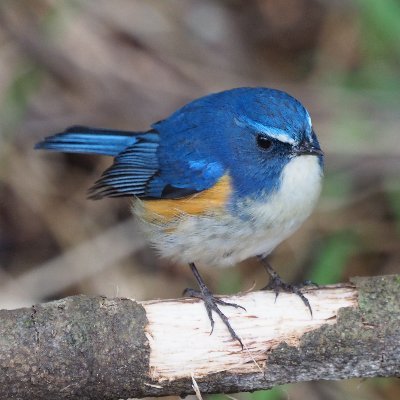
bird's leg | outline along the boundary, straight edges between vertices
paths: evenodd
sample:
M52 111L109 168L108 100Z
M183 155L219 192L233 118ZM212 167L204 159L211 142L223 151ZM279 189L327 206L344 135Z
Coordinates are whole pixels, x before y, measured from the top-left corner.
M238 337L225 314L219 309L218 305L230 306L236 308L241 308L244 310L246 309L238 304L226 302L222 300L215 297L208 288L203 280L196 267L194 263L189 263L190 267L195 278L199 286L200 290L196 290L188 288L184 290L183 294L186 296L198 298L203 300L207 313L209 319L211 324L211 330L210 334L212 334L215 323L212 314L213 310L221 319L226 326L230 333L232 338L238 341L243 349L243 345L241 339Z
M288 284L282 280L278 274L271 266L265 257L259 256L258 258L269 275L270 279L269 283L264 287L260 290L273 290L275 293L275 300L276 300L281 290L282 291L295 294L300 297L300 298L308 309L309 309L311 316L313 315L311 306L307 298L302 294L301 290L304 286L311 285L316 285L310 281L306 281L301 284L297 285Z

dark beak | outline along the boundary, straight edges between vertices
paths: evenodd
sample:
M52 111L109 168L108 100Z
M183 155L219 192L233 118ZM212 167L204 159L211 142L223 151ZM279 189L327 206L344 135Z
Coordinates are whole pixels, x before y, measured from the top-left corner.
M316 146L308 142L303 142L298 145L299 146L294 147L293 152L294 150L294 155L298 156L299 155L310 155L323 156L324 154L322 150L321 150L319 146Z

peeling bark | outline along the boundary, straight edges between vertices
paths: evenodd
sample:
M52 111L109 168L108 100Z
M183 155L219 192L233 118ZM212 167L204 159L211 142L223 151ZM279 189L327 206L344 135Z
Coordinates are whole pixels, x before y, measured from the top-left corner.
M274 305L274 293L254 292L227 298L245 307L246 311L228 308L223 308L246 347L243 351L238 343L231 339L223 324L216 318L215 332L209 336L210 326L203 305L194 299L188 299L142 302L126 299L108 299L101 297L76 296L27 308L0 311L0 398L15 399L112 399L193 393L192 374L202 393L249 391L268 388L285 383L321 379L344 379L353 377L400 376L400 276L352 279L352 283L308 290L306 294L312 305L314 314L313 319L296 295L281 294Z

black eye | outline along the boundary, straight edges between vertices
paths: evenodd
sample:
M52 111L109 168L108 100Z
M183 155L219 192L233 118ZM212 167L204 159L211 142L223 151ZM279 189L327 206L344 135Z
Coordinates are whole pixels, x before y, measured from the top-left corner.
M272 146L272 141L266 137L262 135L257 135L257 146L264 150L269 150Z

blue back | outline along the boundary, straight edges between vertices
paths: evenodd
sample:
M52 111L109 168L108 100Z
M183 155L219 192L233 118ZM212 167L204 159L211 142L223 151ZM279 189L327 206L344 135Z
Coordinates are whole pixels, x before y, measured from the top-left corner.
M310 118L306 110L296 99L281 91L263 88L238 88L206 96L192 102L179 109L168 118L153 125L149 132L126 132L79 127L75 127L60 134L49 137L35 147L57 151L102 154L115 156L113 165L107 170L91 190L91 197L95 198L133 195L145 198L178 198L210 188L225 174L230 174L233 187L233 196L240 197L246 196L255 197L267 193L272 193L279 185L279 178L282 167L290 160L288 148L305 140L314 141ZM256 146L256 137L261 133L265 135L272 135L271 140L280 139L272 152L267 153Z
M297 143L310 138L312 134L310 118L305 108L295 99L282 91L262 88L239 88L206 96L190 103L178 110L168 118L152 126L160 135L160 143L158 153L161 173L153 181L155 191L151 193L157 198L160 194L159 190L166 182L178 188L188 186L198 191L210 188L224 173L230 173L235 193L240 196L256 196L263 192L271 192L279 183L279 176L283 166L289 161L286 148L281 153L266 154L255 147L255 136L262 130L267 131L277 129L284 132Z

